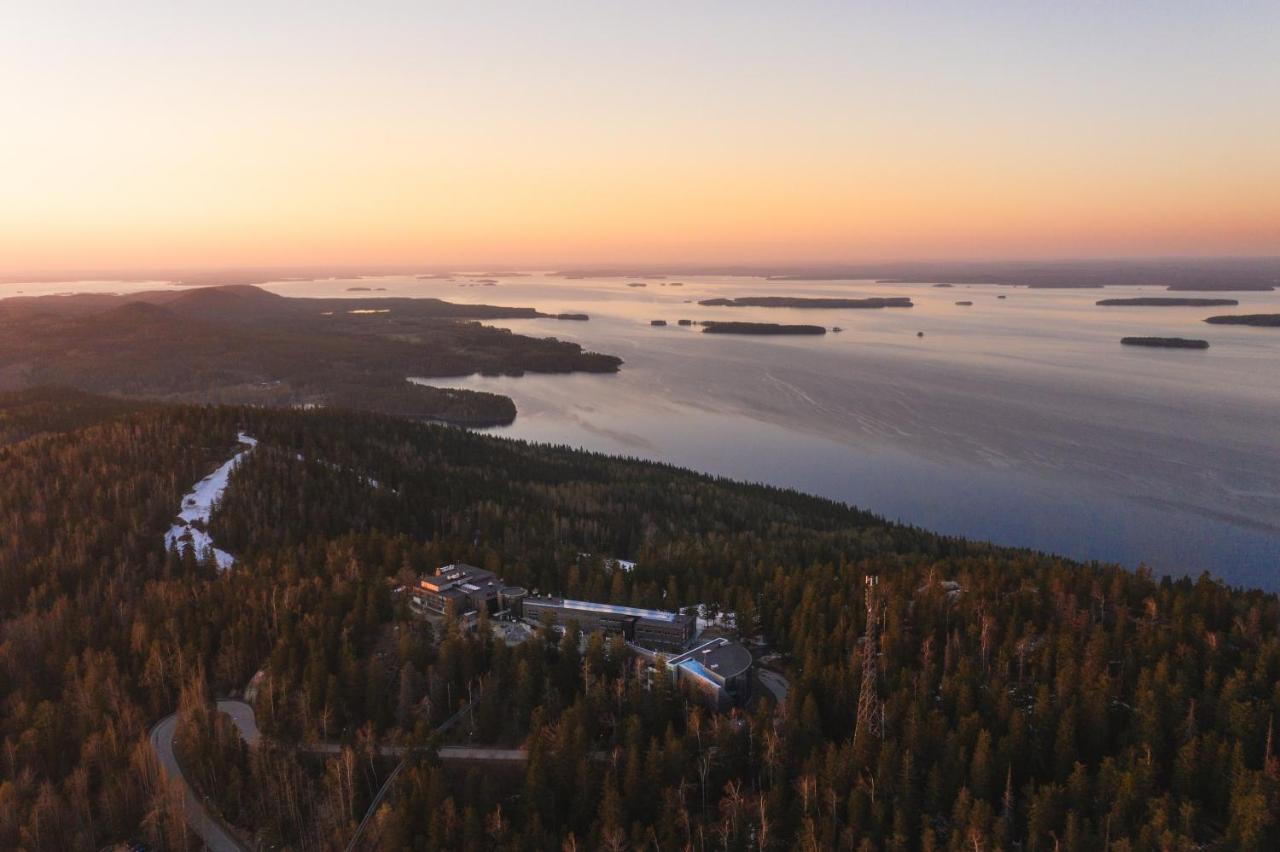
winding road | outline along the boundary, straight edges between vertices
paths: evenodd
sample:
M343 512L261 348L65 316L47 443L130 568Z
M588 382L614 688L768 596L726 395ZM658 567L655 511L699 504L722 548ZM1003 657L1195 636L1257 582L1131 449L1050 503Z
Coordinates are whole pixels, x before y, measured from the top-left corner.
M210 811L197 796L185 777L174 748L177 719L176 713L165 717L152 728L149 738L164 774L182 787L185 819L191 829L212 852L249 852L224 823ZM478 746L445 746L437 749L440 760L522 762L528 759L528 750L493 748ZM253 708L245 702L236 700L219 700L216 708L229 717L244 740L252 747L262 739ZM343 743L322 742L297 746L300 751L321 754L337 754L342 751ZM378 754L385 756L403 756L415 747L386 745L378 747ZM442 732L463 716L468 708L464 708L436 729Z
M212 813L196 795L184 776L174 748L177 717L176 713L164 718L152 728L149 738L164 774L182 787L185 819L190 829L201 839L211 852L249 852L248 847L239 842L226 825ZM252 708L242 702L218 702L218 709L230 716L243 737L251 744L257 742L259 735Z
M185 820L190 828L212 852L251 852L236 837L226 824L211 812L197 796L185 777L174 748L177 720L177 713L165 717L152 728L149 738L164 774L183 789ZM515 763L528 761L528 750L475 746L442 746L436 751L440 760ZM252 746L263 740L252 705L240 700L219 700L216 709L231 719L242 739ZM761 667L758 671L759 682L773 694L780 707L785 700L788 689L786 677ZM376 807L405 764L401 763L383 785L352 840L352 845L358 840ZM318 754L340 754L345 745L339 742L321 742L295 746L299 751ZM377 748L378 755L402 757L419 747L384 745ZM465 716L471 705L467 705L436 728L437 732L443 732ZM609 752L594 752L590 755L597 760L609 760Z

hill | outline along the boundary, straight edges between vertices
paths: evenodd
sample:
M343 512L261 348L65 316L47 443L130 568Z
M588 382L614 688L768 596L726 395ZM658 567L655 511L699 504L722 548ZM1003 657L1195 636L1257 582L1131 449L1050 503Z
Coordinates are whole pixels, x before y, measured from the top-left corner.
M144 408L146 403L104 397L86 393L71 388L40 387L20 392L0 393L0 447L43 434L73 431Z
M7 770L0 792L0 848L93 848L131 836L166 849L187 846L181 808L157 781L146 732L177 706L183 763L224 817L261 845L341 849L391 766L372 750L378 742L423 743L424 754L407 760L368 839L378 849L698 846L700 837L722 836L729 848L1053 848L1145 847L1263 849L1276 823L1280 774L1270 725L1280 707L1280 599L1201 578L1175 580L932 535L799 493L715 479L662 465L515 442L368 413L158 405L67 433L43 435L0 449L0 586L0 725ZM453 560L487 566L514 584L573 597L663 608L705 603L733 613L745 632L766 642L791 685L783 709L766 697L736 716L709 716L661 679L639 678L624 645L542 632L516 646L446 619L434 628L412 617L395 588ZM164 551L163 536L185 490L237 451L240 430L259 440L233 473L208 530L238 561L226 572L194 552ZM524 744L529 760L512 775L436 763L428 730L480 689L469 727L476 742ZM881 621L875 689L884 702L883 739L853 735L863 670L864 574L878 574ZM254 700L266 741L249 750L210 707L211 695L238 692L261 669ZM302 757L289 742L339 741L331 757ZM632 571L611 569L605 555L635 561Z
M0 390L52 384L140 399L363 408L412 417L478 425L510 423L516 412L510 398L481 392L443 389L409 383L408 378L535 372L616 372L621 362L613 356L585 352L576 344L515 334L471 321L480 318L539 317L533 309L454 304L432 299L290 299L248 285L213 288L156 291L126 296L79 296L0 300Z

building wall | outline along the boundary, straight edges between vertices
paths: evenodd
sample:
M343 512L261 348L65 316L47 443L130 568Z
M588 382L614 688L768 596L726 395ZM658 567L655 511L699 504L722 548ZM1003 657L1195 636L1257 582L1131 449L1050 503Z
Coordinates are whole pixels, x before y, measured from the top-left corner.
M681 619L670 623L659 623L640 620L635 625L635 639L638 643L662 646L674 649L682 649L692 637L692 624Z

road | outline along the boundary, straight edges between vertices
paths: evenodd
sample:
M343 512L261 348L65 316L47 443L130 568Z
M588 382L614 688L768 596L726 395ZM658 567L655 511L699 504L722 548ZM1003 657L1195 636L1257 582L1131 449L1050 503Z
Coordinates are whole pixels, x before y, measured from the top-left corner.
M196 795L186 780L174 749L174 739L177 721L177 714L171 714L156 724L150 732L150 741L165 775L180 784L183 792L186 823L212 852L248 852L247 848L237 840L224 824L209 811ZM527 750L464 746L447 746L439 748L440 760L514 762L527 761ZM252 746L262 739L253 708L243 701L223 700L217 702L217 709L231 719L243 739ZM335 754L342 752L343 744L336 741L299 745L298 750L312 753ZM378 747L378 754L385 756L402 756L411 751L411 747L386 745ZM437 729L443 731L463 716L465 708Z
M201 839L211 852L248 852L247 848L236 839L230 832L204 805L197 797L185 778L174 749L174 738L177 721L177 714L171 714L155 725L150 734L150 740L164 774L178 783L183 791L185 820L193 832ZM248 707L250 728L256 741L257 731L253 718L252 709ZM237 721L237 727L241 728L241 723Z
M164 774L181 785L183 791L185 815L188 825L212 852L248 852L247 848L236 839L224 824L211 813L197 797L185 778L175 752L173 743L177 721L176 714L171 714L156 724L150 734L150 740ZM437 753L440 760L504 762L511 763L528 761L528 752L524 749L506 749L481 746L441 746ZM216 708L231 719L242 738L251 746L257 744L262 738L252 706L245 702L236 700L219 700ZM759 682L772 694L780 707L785 703L789 685L787 679L780 674L764 668L757 668ZM311 753L336 754L342 752L343 744L338 742L320 742L296 746L299 750ZM413 747L387 745L376 748L381 756L405 756ZM470 705L457 712L436 729L442 733L461 719L468 710ZM403 766L402 762L377 796L379 801ZM356 843L373 810L372 806L351 842ZM593 759L606 760L609 756L607 752L592 753Z
M256 715L251 705L242 701L232 700L219 700L217 704L217 709L231 718L242 738L251 746L256 745L261 737L256 721Z

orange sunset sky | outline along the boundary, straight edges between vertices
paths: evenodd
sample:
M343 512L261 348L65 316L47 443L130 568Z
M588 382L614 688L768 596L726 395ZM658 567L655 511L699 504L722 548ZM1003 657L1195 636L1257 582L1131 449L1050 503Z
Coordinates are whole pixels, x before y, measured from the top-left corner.
M126 3L50 2L7 9L0 32L0 271L285 264L557 264L573 262L757 262L1280 253L1280 4L1274 3L552 3Z

